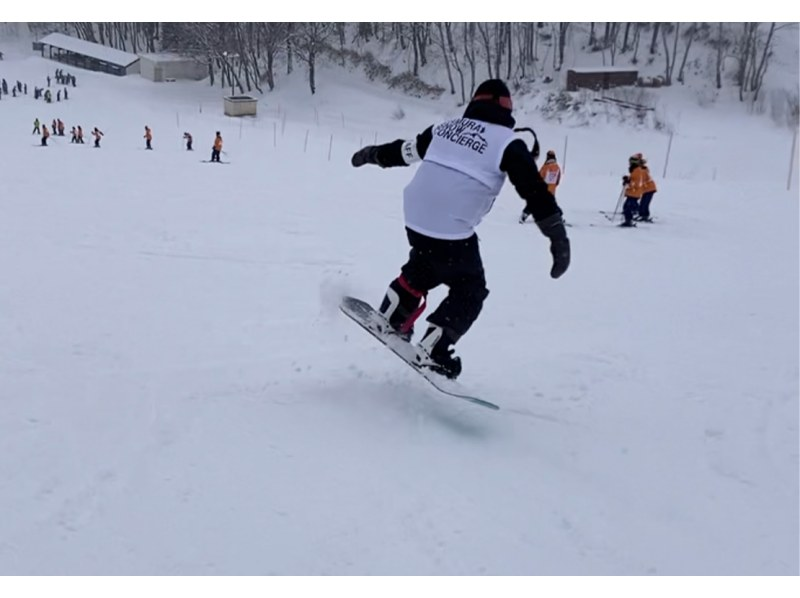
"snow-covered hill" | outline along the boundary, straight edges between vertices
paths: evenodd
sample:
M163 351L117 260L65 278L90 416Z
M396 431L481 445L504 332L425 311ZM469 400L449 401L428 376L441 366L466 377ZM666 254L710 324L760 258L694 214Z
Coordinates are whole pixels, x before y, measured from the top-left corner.
M261 100L257 119L235 120L222 115L221 91L200 83L153 84L137 77L120 78L68 68L79 80L68 101L46 105L27 96L0 100L2 187L0 199L0 513L0 561L0 574L99 574L734 575L798 575L798 182L787 192L791 131L737 108L709 110L678 96L665 102L676 115L673 133L621 127L612 122L578 129L543 122L520 102L516 118L536 128L544 149L555 148L566 169L557 197L572 228L573 264L563 279L550 280L548 245L535 226L516 223L522 204L507 185L479 230L490 292L482 316L458 347L465 365L464 384L502 407L495 413L441 396L336 310L343 292L377 302L407 256L400 197L413 169L352 169L348 157L362 144L410 136L439 118L459 112L454 101L429 102L378 89L355 73L322 70L319 95L311 97L300 72ZM658 222L627 231L610 225L597 210L614 210L628 155L643 151L660 186L652 207ZM36 117L105 131L101 149L73 145L63 136L42 149L30 129ZM0 76L41 86L58 64L8 51ZM204 164L216 130L223 132L226 165ZM143 125L154 129L153 152L144 151ZM183 150L182 132L193 132L196 152Z

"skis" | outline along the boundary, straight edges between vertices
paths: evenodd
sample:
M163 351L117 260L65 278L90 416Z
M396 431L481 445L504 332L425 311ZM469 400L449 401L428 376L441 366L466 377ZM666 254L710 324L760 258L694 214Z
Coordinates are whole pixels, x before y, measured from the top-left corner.
M466 393L457 382L448 379L420 365L421 359L416 347L393 333L385 332L386 321L371 305L357 298L345 296L340 305L341 311L383 344L430 383L438 391L449 396L457 398L497 411L500 407L492 403Z
M635 218L634 219L632 228L634 227L639 223L651 224L656 222L657 218L651 217L646 220ZM600 210L599 213L603 215L605 218L611 222L615 222L616 216L612 213ZM618 213L619 217L623 214Z

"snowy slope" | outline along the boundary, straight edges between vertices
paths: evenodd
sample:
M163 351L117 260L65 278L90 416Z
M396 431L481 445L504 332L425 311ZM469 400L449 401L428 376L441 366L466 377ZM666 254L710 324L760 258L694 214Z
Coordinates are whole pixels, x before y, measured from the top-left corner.
M557 197L572 225L573 265L563 279L550 280L547 243L534 226L516 224L521 204L508 185L479 230L490 292L482 317L458 346L465 365L464 384L502 407L497 413L432 394L427 384L336 311L337 297L350 292L376 303L406 257L400 197L413 170L351 169L348 157L362 144L408 136L457 109L448 98L436 104L381 91L351 74L321 72L320 94L311 98L301 77L285 79L279 91L261 100L257 119L224 118L220 91L201 84L153 84L137 77L119 78L72 69L79 81L68 102L46 105L29 97L0 100L2 189L0 236L0 513L0 561L1 574L354 574L481 575L798 574L798 186L785 190L791 134L755 116L682 104L666 178L662 178L668 135L609 126L572 130L541 124L520 104L519 123L534 125L545 148L568 149L565 177ZM614 209L628 155L638 150L647 155L660 189L652 206L659 223L626 231L611 226L597 211ZM30 131L35 117L104 130L101 150L57 139L44 150ZM58 64L8 53L0 76L41 86ZM205 164L216 129L223 132L226 166ZM154 129L153 152L144 151L144 124ZM196 152L184 151L181 136L193 132Z

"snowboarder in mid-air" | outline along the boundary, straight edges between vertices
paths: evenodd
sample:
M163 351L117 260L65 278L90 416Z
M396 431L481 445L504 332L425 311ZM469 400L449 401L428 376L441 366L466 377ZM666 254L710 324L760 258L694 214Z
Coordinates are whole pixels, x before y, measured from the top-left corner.
M352 156L351 162L356 168L369 163L383 168L406 166L418 161L422 162L404 192L405 231L411 248L408 261L401 267L401 274L390 283L379 309L393 330L407 340L411 339L414 323L425 307L425 297L430 290L442 284L449 288L447 296L427 319L429 325L418 346L418 353L427 360L423 365L450 378L456 378L462 371L461 357L455 357L453 347L478 318L488 292L475 228L491 208L507 177L524 200L542 233L549 238L553 263L550 274L553 279L562 276L570 264L570 245L560 208L541 177L533 157L523 141L514 137L511 96L506 84L497 78L480 84L461 118L457 118L427 128L415 138L362 148Z

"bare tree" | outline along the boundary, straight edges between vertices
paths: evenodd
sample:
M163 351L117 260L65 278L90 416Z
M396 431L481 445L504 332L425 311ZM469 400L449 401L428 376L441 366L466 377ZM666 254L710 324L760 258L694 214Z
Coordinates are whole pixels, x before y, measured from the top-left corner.
M506 37L508 57L508 66L506 78L510 80L512 76L513 47L512 42L512 24L507 22L506 27Z
M439 47L441 48L450 87L451 96L455 94L455 90L452 73L450 65L450 60L448 55L450 54L450 48L445 39L442 23L438 22L436 24L439 36ZM462 76L462 88L463 86L463 73Z
M637 64L638 62L638 51L640 42L641 34L641 27L642 29L640 22L635 24L634 34L633 47L634 53L630 63Z
M673 72L677 56L677 48L680 29L680 22L675 23L674 32L673 50L671 55L668 45L666 27L662 28L662 37L665 53L665 61L666 65L665 70L665 85L671 85Z
M723 34L723 22L718 22L718 34L715 42L717 51L716 66L716 88L721 90L722 84L722 77L721 77L724 53L729 43Z
M288 29L286 39L287 71L287 75L292 73L293 68L294 45L293 41L295 34L296 28L296 24L289 22L288 25Z
M623 45L621 51L623 54L629 50L628 42L629 38L629 34L631 25L631 22L626 22L623 40Z
M759 23L755 22L743 23L743 30L742 35L739 41L738 52L738 57L737 83L739 86L739 97L740 101L744 101L744 94L746 90L748 69L755 55L756 39Z
M607 37L607 45L611 58L611 66L615 65L616 54L618 49L617 44L617 40L619 33L619 23L616 22L611 24L610 30Z
M345 51L346 39L345 35L346 31L346 23L342 22L336 22L336 29L338 36L339 40L339 44L341 59L341 65L343 68L346 64L345 59Z
M649 53L652 55L656 53L656 46L658 38L659 29L661 24L657 22L654 23L653 34L650 45Z
M560 22L558 30L558 58L559 56L558 67L554 70L558 71L562 68L564 61L564 54L566 43L567 30L568 30L570 23L568 22Z
M489 79L493 78L492 64L491 55L491 49L490 38L487 24L485 27L483 23L477 23L477 27L482 39L484 44L484 48L486 55L486 59L488 74Z
M772 22L762 52L761 59L757 68L755 68L750 81L750 89L754 91L753 101L755 102L758 98L759 93L761 89L768 64L768 60L771 55L771 45L774 33L776 29L776 23Z
M265 22L260 24L260 31L259 42L261 47L261 51L266 54L265 78L270 91L274 90L275 86L274 66L276 58L282 47L287 43L287 39L289 35L289 23L283 23Z
M463 36L464 40L465 56L470 67L470 96L472 95L476 87L476 70L477 66L475 46L475 31L476 27L475 23L464 23L463 28ZM462 96L464 95L462 89Z
M503 23L495 23L494 29L495 45L495 56L494 71L497 77L500 77L501 65L505 47L505 42L504 37L505 31L505 27Z
M419 25L419 23L411 23L411 33L413 53L414 58L413 65L413 75L418 76L419 72L419 54L418 43L417 28Z
M686 44L677 79L682 84L684 84L684 70L692 43L696 36L699 28L697 23L693 23L687 30L684 35L686 39Z
M419 73L419 67L427 65L427 47L430 38L429 31L429 23L421 23L415 22L410 24L411 28L411 41L414 59L412 72L416 77Z
M518 31L516 36L514 36L517 42L518 66L522 79L526 78L526 66L528 62L528 55L529 23L521 23L517 25Z
M307 65L309 85L312 94L316 94L316 82L315 78L316 70L316 61L320 52L325 46L327 41L334 31L334 27L332 23L317 22L311 23L302 23L298 26L294 46L297 57Z

